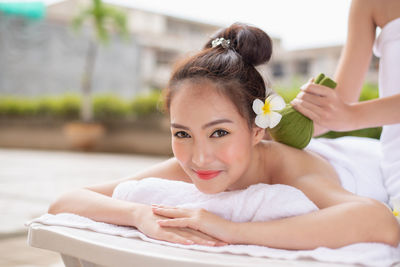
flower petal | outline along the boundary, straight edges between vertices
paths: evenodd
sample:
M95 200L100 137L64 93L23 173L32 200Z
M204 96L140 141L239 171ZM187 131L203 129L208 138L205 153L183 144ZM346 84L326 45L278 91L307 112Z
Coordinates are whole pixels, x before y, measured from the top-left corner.
M269 127L270 121L269 117L266 115L260 114L256 116L255 120L255 124L259 127L264 129L268 127Z
M253 111L257 114L262 114L263 112L262 107L263 109L264 103L259 99L255 99L253 102L253 107L252 105Z
M271 112L270 115L270 126L268 127L273 128L280 122L280 121L282 117L282 115L280 113L276 112Z
M275 111L283 109L286 105L285 101L284 100L281 96L277 94L273 94L268 97L267 100L268 101L270 105L270 109Z

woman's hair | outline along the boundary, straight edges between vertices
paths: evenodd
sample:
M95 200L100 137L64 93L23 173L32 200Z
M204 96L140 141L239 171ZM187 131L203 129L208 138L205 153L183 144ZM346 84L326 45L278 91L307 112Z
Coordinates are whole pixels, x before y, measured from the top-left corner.
M261 64L268 62L272 53L272 43L270 37L261 29L244 24L236 23L229 27L220 30L206 43L202 51L177 64L175 68L165 92L165 107L168 112L171 102L180 82L188 80L195 83L200 83L206 81L212 81L220 92L228 97L236 107L239 113L247 120L249 127L253 127L256 114L252 110L252 102L257 98L264 100L267 96L266 88L264 80L255 67ZM213 47L212 42L217 38L222 38L225 40L229 40L229 44L217 45Z

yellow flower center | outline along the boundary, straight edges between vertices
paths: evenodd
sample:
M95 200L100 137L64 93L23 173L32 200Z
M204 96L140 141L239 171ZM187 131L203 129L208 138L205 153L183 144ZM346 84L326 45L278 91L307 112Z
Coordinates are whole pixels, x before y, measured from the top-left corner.
M396 218L397 217L400 215L400 212L396 210L393 210L393 214Z
M263 114L265 115L270 113L271 112L270 108L270 104L267 102L265 102L264 106L262 108Z

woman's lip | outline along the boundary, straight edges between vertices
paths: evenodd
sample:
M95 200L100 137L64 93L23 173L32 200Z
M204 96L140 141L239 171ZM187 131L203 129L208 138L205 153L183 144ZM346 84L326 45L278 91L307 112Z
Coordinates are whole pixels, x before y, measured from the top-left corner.
M199 178L205 180L209 180L216 177L217 176L222 172L220 171L195 171L195 172Z

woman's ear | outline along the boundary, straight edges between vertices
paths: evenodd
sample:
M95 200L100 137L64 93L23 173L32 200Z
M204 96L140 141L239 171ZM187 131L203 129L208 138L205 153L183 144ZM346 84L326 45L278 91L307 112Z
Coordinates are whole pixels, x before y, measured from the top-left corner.
M253 145L255 145L259 143L264 138L265 134L265 129L255 126L252 129L252 133Z

